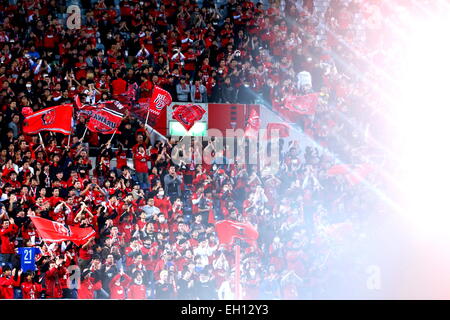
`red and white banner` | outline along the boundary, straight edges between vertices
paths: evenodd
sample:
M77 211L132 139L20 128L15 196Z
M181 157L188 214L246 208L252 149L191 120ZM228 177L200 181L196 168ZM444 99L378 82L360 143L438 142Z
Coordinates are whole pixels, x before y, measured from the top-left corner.
M201 120L206 111L198 105L189 104L187 105L173 105L174 111L172 114L173 119L177 120L178 122L182 124L187 131L189 131L195 123L197 121Z
M36 134L42 131L47 131L58 132L66 135L70 135L72 130L72 124L73 108L72 104L66 104L47 108L37 112L31 114L25 117L23 128L23 132L26 134Z
M312 93L307 95L299 96L287 96L284 100L284 106L291 111L304 115L311 115L315 114L316 108L318 102L319 94L317 93Z
M126 109L120 102L116 101L107 101L94 106L87 106L83 107L80 113L88 116L87 128L91 131L94 132L106 134L112 134L117 131L120 125L125 113Z
M219 241L221 244L232 245L235 239L240 239L246 242L250 245L256 245L256 241L259 235L257 230L249 223L243 223L230 220L221 220L223 221L216 222L215 225Z
M45 242L54 242L71 241L79 246L84 244L91 238L95 236L95 230L90 227L86 228L82 228L74 226L68 226L58 222L50 220L35 216L32 216L31 219L41 239Z

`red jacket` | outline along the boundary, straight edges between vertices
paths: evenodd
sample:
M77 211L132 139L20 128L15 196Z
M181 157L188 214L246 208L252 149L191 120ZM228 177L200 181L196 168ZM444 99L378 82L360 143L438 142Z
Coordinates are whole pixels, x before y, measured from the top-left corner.
M135 299L142 300L146 299L146 287L144 286L146 285L133 283L133 284L130 285L128 293L128 299Z
M121 169L122 167L127 166L127 156L125 151L123 151L119 153L119 152L116 153L117 163L117 168Z
M172 209L172 206L169 197L164 197L161 199L156 196L154 198L154 206L155 206L160 209L160 210L164 215L167 220L168 218L168 211Z
M126 290L131 280L132 279L128 276L129 275L123 274L124 279L122 280L121 281L119 286L118 286L114 283L121 278L121 274L118 274L111 280L110 285L110 298L113 299L125 299L126 297Z
M38 299L40 296L40 294L43 290L41 285L37 283L29 282L23 282L21 286L22 289L23 299Z
M98 281L94 283L94 279L93 277L89 277L85 279L80 283L80 287L78 291L78 299L94 299L94 291L99 290L102 288L102 283L99 279Z
M20 286L20 279L19 277L16 281L12 276L8 277L2 276L0 278L0 299L13 299L14 297L14 287L19 286Z
M0 231L0 239L1 243L0 252L2 254L12 254L16 252L14 250L15 248L14 242L10 240L11 236L17 233L18 229L17 225L13 224L9 224L11 225L6 229L2 228Z
M146 153L142 154L138 152L137 151L134 155L134 164L136 172L144 173L148 173L149 168L148 165L148 161L152 158Z
M127 90L127 83L124 79L120 78L117 79L112 81L111 85L112 85L113 93L114 97L116 95L119 95L123 93Z
M45 278L46 290L47 293L49 298L61 298L62 296L62 282L65 281L64 277L66 273L64 267L56 268L54 267L46 272Z

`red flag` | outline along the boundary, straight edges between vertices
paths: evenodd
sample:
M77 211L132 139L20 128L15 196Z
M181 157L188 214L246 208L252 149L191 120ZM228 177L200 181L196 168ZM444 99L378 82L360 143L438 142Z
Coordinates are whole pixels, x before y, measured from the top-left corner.
M87 127L90 131L100 133L107 134L111 134L118 131L117 130L124 116L125 108L120 102L116 101L107 101L96 106L91 106L83 108L81 112L82 114L86 114L89 118L87 123Z
M245 138L246 137L256 138L258 135L258 131L260 128L260 120L258 112L257 112L255 108L251 109L250 114L248 118L244 134Z
M155 124L163 109L172 103L172 98L169 92L159 87L155 86L153 90L151 98L142 98L138 100L136 104L133 104L130 110L133 116L140 120L143 124L146 120L148 124L153 125ZM147 119L147 113L149 115Z
M95 230L90 227L86 228L82 228L74 226L68 226L58 222L50 220L35 216L32 216L31 219L33 223L36 228L39 235L44 242L54 242L71 241L79 246L84 244L91 238L95 236Z
M267 138L270 139L271 137L271 132L274 131L276 132L278 129L278 137L281 138L285 138L290 136L290 126L286 124L280 123L268 123L267 126Z
M122 95L124 99L120 99L121 101L124 100L123 102L129 104L133 103L136 99L138 87L137 83L136 82L128 86L127 91L121 94Z
M130 110L130 111L134 117L138 119L142 122L144 123L145 122L147 113L150 107L151 99L152 98L140 98L137 102L137 103L132 106Z
M220 243L229 245L233 244L234 239L240 239L245 241L251 245L256 245L256 241L259 235L257 230L249 223L245 223L237 222L229 220L223 220L215 223L216 230Z
M77 108L80 109L82 108L82 103L81 103L79 95L76 95L74 101Z
M66 135L70 135L72 130L72 124L73 108L72 104L65 104L44 109L27 116L24 121L23 130L25 134L36 134L42 131L48 131L59 132Z
M196 121L201 120L206 111L201 107L197 105L188 104L188 105L173 106L175 110L172 115L174 119L181 123L188 132L196 122Z
M299 96L287 96L284 101L284 104L286 108L299 114L307 115L311 115L315 114L315 112L318 101L319 93L312 93L307 95Z
M157 118L160 114L163 109L172 103L172 98L169 92L157 86L155 86L153 90L152 95L150 99L150 105L149 107L150 113L154 114Z

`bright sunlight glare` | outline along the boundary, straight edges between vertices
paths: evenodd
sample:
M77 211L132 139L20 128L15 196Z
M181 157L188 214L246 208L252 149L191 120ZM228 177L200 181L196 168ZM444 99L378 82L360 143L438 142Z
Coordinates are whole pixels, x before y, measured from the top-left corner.
M411 20L410 33L405 35L404 56L400 57L399 63L402 67L397 80L400 86L399 99L396 109L396 123L399 140L397 153L400 157L399 180L404 198L404 213L406 218L418 231L431 234L437 232L447 230L450 225L450 196L449 192L450 174L450 147L449 143L450 133L450 104L449 99L450 51L449 38L447 32L450 28L450 15L445 14L440 17L424 21Z

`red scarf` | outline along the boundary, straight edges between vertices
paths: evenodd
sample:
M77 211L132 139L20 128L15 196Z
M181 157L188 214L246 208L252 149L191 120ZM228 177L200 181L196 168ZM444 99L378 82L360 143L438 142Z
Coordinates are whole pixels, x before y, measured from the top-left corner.
M201 99L201 95L200 90L198 85L196 85L195 88L195 100L199 100Z

